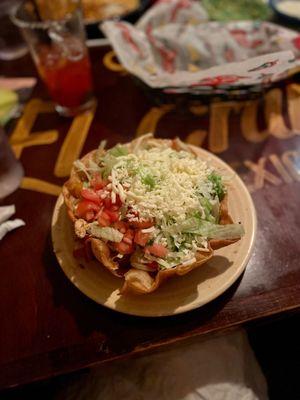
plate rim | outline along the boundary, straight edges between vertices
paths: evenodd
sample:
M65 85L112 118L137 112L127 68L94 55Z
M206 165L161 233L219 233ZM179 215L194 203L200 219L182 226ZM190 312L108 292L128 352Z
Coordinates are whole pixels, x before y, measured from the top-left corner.
M54 207L51 220L51 239L54 253L61 269L72 284L83 294L100 305L106 308L122 314L138 317L157 318L174 316L189 312L204 306L219 297L236 282L245 270L253 252L257 230L257 215L253 200L244 182L243 181L233 168L220 158L206 149L190 144L186 144L197 152L206 154L206 161L213 159L222 167L230 171L237 180L247 199L247 204L249 207L249 213L251 216L251 221L253 228L249 241L249 245L245 256L242 263L232 276L221 285L218 291L218 294L212 293L206 297L204 301L197 304L191 308L185 309L188 305L178 310L159 314L139 313L121 309L99 301L95 296L86 293L77 283L72 280L70 275L62 265L56 251L55 244L55 230L54 226L55 218L60 208L64 206L64 202L62 192L59 196Z

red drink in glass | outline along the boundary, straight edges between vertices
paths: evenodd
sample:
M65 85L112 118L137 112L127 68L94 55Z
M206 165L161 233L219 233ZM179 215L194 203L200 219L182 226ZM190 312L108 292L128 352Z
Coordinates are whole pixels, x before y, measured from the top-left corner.
M85 42L85 34L81 11L76 5L78 2L71 2L74 7L60 19L36 20L36 15L29 12L30 8L27 1L24 2L12 17L16 25L20 27L24 36L28 43L32 55L40 75L47 87L48 91L56 106L56 109L60 114L65 116L74 115L93 106L94 102L92 91L92 86L91 69L88 52Z
M77 52L71 54L66 54L58 49L47 49L43 48L39 53L37 64L40 75L44 81L48 89L48 91L53 101L63 108L70 109L76 109L87 102L92 98L92 82L90 61L87 53L85 49L79 51L77 46Z

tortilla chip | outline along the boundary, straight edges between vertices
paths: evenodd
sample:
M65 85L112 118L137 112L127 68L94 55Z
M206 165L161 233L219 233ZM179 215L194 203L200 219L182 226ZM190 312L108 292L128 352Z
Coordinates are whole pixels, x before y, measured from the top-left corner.
M228 197L226 194L220 204L220 216L219 223L222 225L231 224L234 222L233 221L228 212ZM241 239L239 238L235 238L237 239L214 239L209 241L210 247L214 250L227 246L236 242Z
M93 253L97 260L101 263L114 275L118 277L122 277L122 275L119 269L119 267L118 263L113 260L109 246L104 242L102 240L94 238L91 238L91 248Z
M132 268L125 274L125 282L121 290L121 294L143 294L150 293L154 291L166 280L174 276L179 276L184 275L208 261L213 255L213 252L210 248L209 252L198 252L196 255L196 262L187 266L179 265L170 269L162 270L159 271L154 278L147 272L145 271Z

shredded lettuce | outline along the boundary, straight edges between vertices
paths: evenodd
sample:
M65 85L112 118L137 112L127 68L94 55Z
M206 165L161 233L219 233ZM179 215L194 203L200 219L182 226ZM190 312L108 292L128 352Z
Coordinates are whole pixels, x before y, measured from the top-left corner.
M219 222L220 214L220 206L219 197L218 199L217 195L213 201L211 201L212 207L211 214L214 218L214 222L217 223Z
M102 239L114 242L119 243L122 241L124 235L116 229L109 227L101 227L96 223L97 224L92 223L89 228L89 230L92 236Z
M190 220L190 226L187 230L186 228L182 231L185 233L190 233L195 235L199 235L206 238L211 239L233 239L238 238L244 235L244 230L242 224L232 224L222 225L216 224L206 221L202 221L197 224L192 225L194 221Z
M196 217L192 217L187 219L180 223L178 222L175 224L166 225L165 227L162 227L163 230L173 237L182 233L188 232L192 232L197 229L200 223L200 220Z
M212 211L213 207L211 203L207 198L203 197L201 197L200 200L200 204L202 205L205 215L205 219L208 221L212 222L216 222L216 220L214 216L212 215Z
M221 225L217 224L194 217L191 217L180 223L175 224L164 228L164 231L173 236L185 234L189 234L193 236L201 236L208 239L231 239L240 237L244 234L244 230L241 224L233 224ZM187 237L183 240L186 241ZM179 246L175 246L178 248Z
M82 161L78 160L77 159L74 163L75 169L76 167L78 171L81 172L87 177L88 181L92 180L91 179L91 176L88 171L88 169L84 164Z
M99 171L99 167L97 163L95 161L91 160L89 160L89 171L93 171L95 172Z
M240 224L228 224L226 225L213 225L209 230L207 236L210 239L234 239L239 238L245 234L244 229L242 225Z
M115 157L125 156L128 155L128 151L126 147L119 144L118 144L109 150L108 151L109 154Z
M98 147L99 152L100 151L103 151L105 148L107 144L107 139L106 141L105 139L101 141Z
M107 152L103 158L103 163L104 167L102 169L102 175L106 180L111 173L112 168L118 163L118 158Z
M131 264L134 268L146 271L152 271L154 270L147 266L151 261L146 258L144 253L143 252L140 248L137 248L137 249L132 255L130 259L130 262Z
M213 190L220 200L222 200L225 194L225 190L224 186L222 182L222 177L214 172L207 177L209 181L213 184Z
M99 145L94 157L97 164L99 164L101 161L103 157L105 147L106 147L107 142L106 140L102 140Z

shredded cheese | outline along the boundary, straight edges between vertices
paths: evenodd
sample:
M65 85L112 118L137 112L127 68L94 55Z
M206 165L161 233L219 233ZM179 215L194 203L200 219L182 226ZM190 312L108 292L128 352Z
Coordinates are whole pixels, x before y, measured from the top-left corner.
M131 208L127 215L128 219L135 218L138 214L140 219L146 220L151 219L162 221L166 218L172 218L178 221L183 221L193 210L197 210L203 213L203 209L199 203L199 190L204 193L209 193L211 190L211 183L206 179L212 170L205 162L196 157L192 154L185 151L176 151L169 148L164 148L154 147L149 149L139 148L129 155L120 157L120 161L113 167L109 178L112 190L111 195L113 201L117 193L120 197L121 201L126 203ZM147 185L147 177L151 183ZM132 211L136 212L132 217Z

